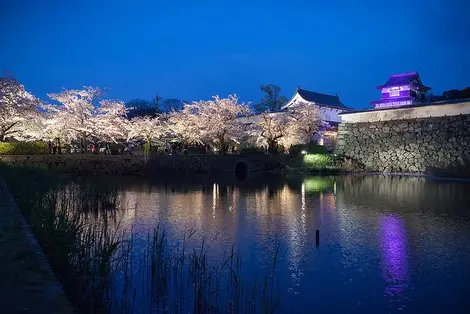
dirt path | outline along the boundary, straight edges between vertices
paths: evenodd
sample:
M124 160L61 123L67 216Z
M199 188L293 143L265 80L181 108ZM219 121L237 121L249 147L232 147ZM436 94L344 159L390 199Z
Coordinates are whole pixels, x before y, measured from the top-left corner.
M4 184L3 179L0 178L0 313L6 314L15 313L35 313L39 314L46 313L74 313L71 304L65 295L62 287L46 259L42 250L38 244Z

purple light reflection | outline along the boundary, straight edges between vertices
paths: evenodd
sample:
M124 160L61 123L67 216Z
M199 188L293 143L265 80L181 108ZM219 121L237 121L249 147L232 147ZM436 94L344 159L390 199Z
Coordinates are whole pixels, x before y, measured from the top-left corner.
M380 218L381 249L382 253L382 275L387 284L385 288L385 295L391 297L400 297L409 284L408 261L407 253L408 249L405 226L404 220L400 217L389 215Z

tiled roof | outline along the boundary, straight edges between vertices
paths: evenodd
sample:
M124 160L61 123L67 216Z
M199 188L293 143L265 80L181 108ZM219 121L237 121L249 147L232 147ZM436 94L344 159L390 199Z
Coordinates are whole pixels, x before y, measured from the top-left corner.
M418 83L428 89L430 89L430 88L423 85L420 79L418 72L407 72L409 73L395 74L391 75L386 83L376 87L379 89L386 87L398 86L409 85L416 79Z
M347 107L342 103L337 95L331 95L314 92L298 88L297 93L305 100L311 102L313 102L318 105L323 106L341 109L350 109Z

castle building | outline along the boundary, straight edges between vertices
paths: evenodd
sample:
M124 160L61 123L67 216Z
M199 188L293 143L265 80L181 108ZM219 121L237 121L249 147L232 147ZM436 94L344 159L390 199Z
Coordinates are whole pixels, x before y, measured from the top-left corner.
M329 129L324 132L318 141L320 145L324 145L332 149L335 145L338 127L341 120L340 114L353 111L352 109L345 106L341 101L337 95L332 95L315 92L303 89L302 90L299 86L290 100L286 104L282 106L281 110L289 110L289 108L293 108L297 103L306 103L317 107L320 112L320 118L329 125Z
M377 87L377 89L381 91L381 99L371 103L376 109L393 108L407 106L412 106L424 104L426 94L431 88L424 85L421 81L418 72L407 72L409 73L395 74L391 75L386 83Z
M320 112L320 116L322 120L329 123L332 127L337 127L341 120L339 114L345 112L351 111L351 109L345 106L341 101L337 95L332 95L315 92L299 88L298 86L295 93L292 97L286 104L282 106L281 110L287 110L297 104L302 102L310 104L319 108Z

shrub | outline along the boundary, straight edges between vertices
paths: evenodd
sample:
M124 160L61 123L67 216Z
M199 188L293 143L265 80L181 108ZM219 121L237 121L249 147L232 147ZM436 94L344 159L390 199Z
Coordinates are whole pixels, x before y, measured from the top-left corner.
M49 149L47 144L43 142L35 141L37 142L0 142L0 155L32 155L47 154L49 153Z
M261 147L250 146L248 147L243 147L239 149L239 153L242 154L265 154L265 149Z
M327 147L313 143L309 143L311 144L299 144L291 146L289 153L292 156L298 156L300 155L302 151L304 151L308 154L325 154L329 153Z
M333 159L330 155L324 154L306 154L304 157L304 163L307 167L312 168L325 168L333 166Z
M364 170L365 168L363 164L353 158L342 155L335 155L333 161L335 165L335 167L341 169L342 171L353 172L359 172Z

